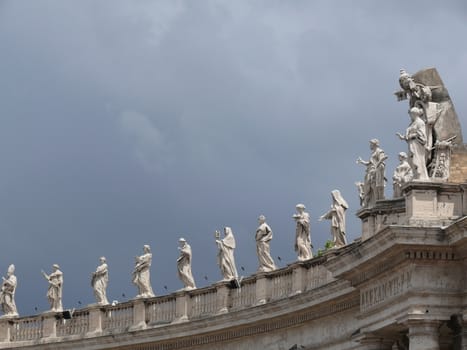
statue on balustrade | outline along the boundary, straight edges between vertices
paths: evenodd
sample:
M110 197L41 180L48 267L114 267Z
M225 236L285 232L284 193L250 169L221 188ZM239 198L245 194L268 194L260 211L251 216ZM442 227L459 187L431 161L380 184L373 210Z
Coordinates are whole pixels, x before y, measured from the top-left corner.
M100 265L96 269L96 271L92 273L91 284L93 288L97 304L101 305L105 305L109 304L106 294L106 290L108 285L108 266L106 262L106 258L101 256L100 261Z
M236 279L238 275L235 263L234 255L234 251L236 244L234 236L231 227L224 227L224 238L220 240L220 232L216 230L216 242L219 250L217 256L218 264L220 268L222 276L224 281L230 281Z
M49 284L47 294L47 296L51 309L50 311L59 312L63 311L62 301L63 281L63 274L58 264L54 264L52 267L53 271L49 276L42 270L42 274Z
M451 152L444 152L443 147L439 148L434 146L444 142L450 142L455 139L457 144L463 144L461 126L448 92L439 74L435 68L428 68L411 75L401 68L400 73L399 82L401 90L394 92L399 102L409 98L409 109L416 107L422 111L418 114L425 126L424 138L425 140L425 165L429 171L425 177L425 170L420 169L419 173L414 169L414 178L420 180L429 180L429 176L434 180L443 181L447 181L449 174L449 167L444 168L442 176L436 172L436 168L439 163L449 163ZM409 162L413 165L410 159L409 153Z
M149 245L144 245L143 249L144 253L140 256L135 256L135 267L132 276L132 282L136 285L138 289L138 293L137 298L144 298L153 297L154 295L150 281L150 270L152 259L151 249Z
M387 157L384 152L380 147L379 140L377 139L369 140L371 152L372 151L369 161L365 161L360 157L356 160L357 164L362 164L366 166L366 170L363 185L363 203L363 207L373 206L377 200L384 199L384 190L386 178L385 177L385 161Z
M177 260L178 275L181 281L183 282L185 290L190 290L196 288L195 282L192 273L191 265L192 257L192 252L191 247L184 238L179 238L179 247L180 255Z
M3 312L6 317L18 316L18 314L15 302L15 293L17 285L17 279L14 274L15 270L15 267L12 263L8 268L7 273L7 277L2 277L3 281L0 294L0 303Z
M275 270L276 268L275 264L270 254L270 242L272 239L273 234L270 226L266 223L266 219L264 215L260 215L258 219L259 226L257 228L255 237L256 241L256 247L259 264L258 272L267 272Z
M322 215L319 219L321 221L325 219L327 220L331 220L331 235L332 233L334 247L339 248L344 246L347 244L346 235L345 213L348 208L348 204L347 203L342 196L339 190L334 190L331 192L332 198L332 202L331 209L326 213Z
M411 167L407 160L409 158L405 152L399 152L399 158L400 164L396 168L393 175L393 197L398 198L402 196L401 189L404 184L411 181L413 178L413 172Z
M427 147L426 126L421 117L423 114L423 110L417 107L413 107L408 111L411 119L411 123L407 129L405 135L397 132L397 136L402 140L407 141L409 152L409 162L412 168L414 176L414 179L421 181L429 181L426 163Z
M313 257L312 252L312 247L310 233L310 218L309 213L305 212L305 205L301 204L296 204L296 214L292 215L296 223L296 231L295 244L294 248L298 255L298 260L302 261L310 259Z

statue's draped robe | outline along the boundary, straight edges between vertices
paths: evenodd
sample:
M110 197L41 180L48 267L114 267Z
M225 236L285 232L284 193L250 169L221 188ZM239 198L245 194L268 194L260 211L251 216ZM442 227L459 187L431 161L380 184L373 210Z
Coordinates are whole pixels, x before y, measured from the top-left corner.
M178 274L186 289L187 287L192 289L196 287L192 273L191 266L192 252L191 247L186 243L180 250L180 256L177 260L177 264Z
M423 180L428 180L428 175L426 165L426 128L425 124L421 118L417 117L409 126L406 131L406 137L408 145L409 153L409 158L414 174L414 179Z
M224 280L231 280L237 278L238 276L237 270L235 264L234 254L234 250L236 246L235 239L231 230L227 227L225 237L221 240L219 244L218 263L220 267Z
M63 310L62 301L63 276L63 273L59 270L53 272L48 276L49 284L47 293L47 297L53 311L59 311Z
M10 275L3 283L1 292L0 293L0 303L3 311L5 315L16 315L18 314L14 298L15 293L17 284L17 279L15 275Z
M304 212L300 217L296 219L296 234L295 249L298 254L298 260L302 261L312 258L311 242L310 233L310 219L308 213Z
M133 283L137 286L139 291L137 296L144 297L150 297L154 296L154 295L150 281L150 269L152 258L152 253L146 253L139 257L138 257L134 272L133 273Z
M103 263L97 268L92 280L92 284L94 291L94 293L97 303L102 304L108 304L107 296L106 295L106 291L108 283L108 268L107 264Z
M267 272L276 269L274 262L270 254L270 242L272 238L272 231L268 224L262 222L256 231L256 242L257 254L259 262L259 267L258 271L262 271Z

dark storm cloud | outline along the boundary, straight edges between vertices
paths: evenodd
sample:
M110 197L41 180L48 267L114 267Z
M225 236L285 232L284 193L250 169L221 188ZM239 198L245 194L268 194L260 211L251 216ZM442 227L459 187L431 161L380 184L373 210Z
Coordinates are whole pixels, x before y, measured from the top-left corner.
M193 247L195 276L199 286L221 278L215 263L214 230L231 225L238 241L237 264L251 274L257 267L253 237L258 214L265 214L274 231L273 256L280 255L285 263L295 260L293 249L294 222L291 218L296 202L305 202L312 214L312 238L316 251L329 237L329 223L316 220L330 205L330 191L338 187L349 203L349 241L360 235L360 223L353 215L359 206L354 182L362 179L364 169L354 164L357 156L369 157L368 140L377 136L388 155L387 178L393 172L397 153L406 148L394 135L408 126L407 104L397 103L392 93L396 90L399 68L406 68L410 72L436 65L447 86L464 126L467 107L463 94L467 79L467 50L462 40L467 32L465 2L283 1L33 1L0 1L0 114L3 122L0 131L0 188L1 270L15 262L19 281L17 303L23 315L46 309L45 282L39 274L40 268L49 269L52 263L59 262L65 274L64 306L68 307L93 302L88 277L102 255L106 255L111 271L110 298L121 299L122 292L131 297L137 292L129 282L134 257L146 242L152 246L154 255L152 282L158 294L181 288L175 269L177 239L183 235ZM385 195L392 196L389 183Z

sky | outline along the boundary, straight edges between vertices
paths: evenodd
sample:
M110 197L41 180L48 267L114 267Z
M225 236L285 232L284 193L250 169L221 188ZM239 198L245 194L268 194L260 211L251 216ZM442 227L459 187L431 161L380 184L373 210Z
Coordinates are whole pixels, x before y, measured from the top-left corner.
M157 296L183 288L176 272L178 238L185 237L193 249L193 274L199 288L222 279L216 260L215 230L231 226L237 242L236 254L237 268L244 277L253 274L258 267L254 238L258 215L264 214L274 233L270 251L280 268L297 260L294 245L295 224L292 218L297 203L305 204L312 220L311 235L315 253L331 238L329 221L317 222L331 205L331 191L338 188L351 207L347 212L347 240L351 242L361 236L361 224L355 213L360 208L355 182L363 180L364 167L355 163L357 157L370 158L368 139L378 138L388 157L386 175L390 180L400 152L408 147L395 136L396 132L404 132L409 123L407 102L397 102L393 94L398 88L399 69L403 68L412 73L427 67L436 67L450 93L462 126L467 126L467 44L467 1L388 1L222 0L184 1L180 0L140 1L0 0L0 275L5 275L9 264L15 264L18 281L16 301L21 316L47 311L47 282L40 274L41 268L50 273L52 264L59 264L64 274L63 304L66 309L94 303L90 280L101 256L106 256L110 272L108 299L126 301L138 294L130 279L135 256L142 254L144 243L152 247L151 283ZM387 182L386 197L392 197L392 181Z

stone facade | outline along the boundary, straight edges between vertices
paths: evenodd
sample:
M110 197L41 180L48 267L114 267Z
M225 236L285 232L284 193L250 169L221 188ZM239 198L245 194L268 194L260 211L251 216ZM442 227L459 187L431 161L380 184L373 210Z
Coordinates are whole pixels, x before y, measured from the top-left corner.
M467 184L429 183L409 183L404 189L405 197L401 199L385 200L370 209L365 209L358 214L368 223L365 237L345 247L328 251L323 256L296 263L275 271L258 273L243 280L239 289L229 282L221 282L205 288L174 293L166 296L141 299L115 305L94 306L78 310L67 320L62 313L47 313L39 316L2 319L0 323L0 348L69 349L130 349L153 350L184 349L268 349L272 350L305 349L335 350L340 349L378 349L443 350L467 348L467 303L466 295L467 235Z

